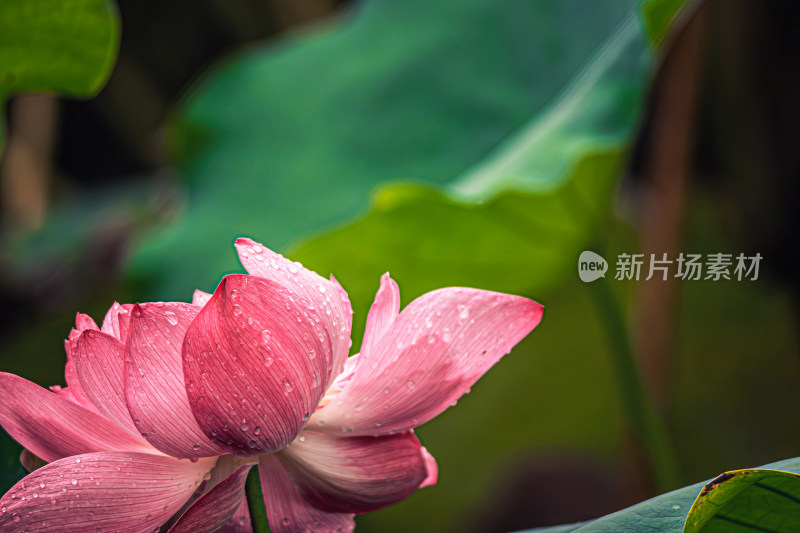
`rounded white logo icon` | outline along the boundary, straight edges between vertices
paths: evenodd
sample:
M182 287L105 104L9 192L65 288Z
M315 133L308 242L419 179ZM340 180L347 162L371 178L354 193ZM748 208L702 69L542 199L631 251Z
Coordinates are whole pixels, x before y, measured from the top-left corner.
M608 269L608 264L603 257L591 251L584 251L579 255L578 266L578 271L580 279L584 282L591 282L601 277L605 277L605 274Z

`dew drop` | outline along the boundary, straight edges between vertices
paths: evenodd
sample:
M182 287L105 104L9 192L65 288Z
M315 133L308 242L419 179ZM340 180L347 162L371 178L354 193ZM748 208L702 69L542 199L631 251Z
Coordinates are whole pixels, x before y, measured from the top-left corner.
M449 328L444 328L442 334L442 338L444 342L449 342L453 339L452 338Z
M241 430L245 432L249 430L250 427L248 422L245 420L243 420L241 424Z
M291 381L285 378L284 377L283 383L283 387L286 392L292 392L294 389L293 385Z
M169 324L173 325L173 326L178 324L178 320L174 312L170 311L166 311L164 314L166 317Z

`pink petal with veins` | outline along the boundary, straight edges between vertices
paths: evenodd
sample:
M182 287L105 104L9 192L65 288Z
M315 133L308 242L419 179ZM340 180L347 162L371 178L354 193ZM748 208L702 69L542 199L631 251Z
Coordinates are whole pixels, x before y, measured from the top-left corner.
M76 341L73 356L75 371L83 394L87 397L101 414L122 428L135 434L137 430L132 421L126 404L124 388L124 362L125 346L113 336L95 330L85 330Z
M270 529L271 533L293 533L298 531L319 532L328 533L334 531L345 533L351 532L355 526L352 513L333 513L320 510L307 501L295 488L286 471L276 455L265 455L260 457L259 466L259 474L266 506Z
M350 335L352 323L352 310L347 294L333 278L329 281L315 273L248 238L240 238L235 242L241 263L251 275L274 281L293 292L311 304L327 330L333 344L333 371L329 380L324 383L325 388L341 372L351 345Z
M126 349L125 363L127 408L138 432L154 447L171 456L181 458L221 455L225 450L211 441L201 429L194 417L185 386L181 350L185 334L199 309L191 304L181 303L136 304L131 313L129 340Z
M372 346L365 360L360 361L355 373L340 393L314 415L308 426L316 430L362 435L379 435L408 430L431 419L456 402L493 365L539 323L543 309L541 305L525 298L469 288L445 288L428 293L410 303Z
M214 438L230 452L246 456L279 450L294 440L324 393L323 385L331 374L331 347L329 338L314 309L296 294L272 281L252 276L231 275L224 277L212 298L198 314L187 331L183 347L183 365L189 400L198 423L208 436Z
M118 533L138 533L154 531L180 509L195 491L213 466L216 459L206 459L193 463L159 455L122 452L99 452L61 459L35 471L18 483L0 499L0 529L5 533L19 533L28 532L49 533L111 531Z
M374 511L401 501L416 491L429 475L427 458L424 449L411 431L394 435L378 437L342 437L306 431L290 446L280 452L278 456L293 480L296 487L311 504L328 512L351 513L362 513Z
M76 328L78 332L82 332L88 330L99 330L98 326L92 318L85 314L81 313L76 313Z
M124 343L127 341L127 328L129 321L129 314L133 307L133 304L120 304L115 301L105 316L101 327L101 331L114 337Z
M233 517L243 499L245 482L250 468L256 465L245 465L206 492L185 511L178 520L167 532L172 533L215 533Z
M219 533L253 533L251 518L246 498L243 498L237 510L227 523L217 532Z
M0 404L0 424L20 444L42 459L49 462L73 455L111 450L154 451L145 441L120 428L112 422L33 383L12 374L0 373L0 397L5 398Z

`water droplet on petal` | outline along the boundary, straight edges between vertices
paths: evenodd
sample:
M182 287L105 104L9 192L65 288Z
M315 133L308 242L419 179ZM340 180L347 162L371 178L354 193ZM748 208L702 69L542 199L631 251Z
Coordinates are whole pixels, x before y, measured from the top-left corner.
M170 311L166 311L164 314L166 317L169 324L173 325L173 326L178 324L178 320L174 312Z

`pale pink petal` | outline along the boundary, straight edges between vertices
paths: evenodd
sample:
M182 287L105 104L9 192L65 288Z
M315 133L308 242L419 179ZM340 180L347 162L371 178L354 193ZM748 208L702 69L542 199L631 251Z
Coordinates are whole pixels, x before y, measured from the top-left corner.
M461 288L448 288L427 293L414 301L402 311L389 330L375 344L367 360L361 361L354 375L341 392L324 407L316 412L308 425L314 429L358 435L381 435L413 428L431 419L456 402L481 376L539 323L543 309L541 305L525 298L475 289Z
M198 289L199 290L195 290L193 294L192 305L203 307L210 299L212 295Z
M99 331L85 330L76 341L73 354L75 371L83 393L92 403L97 408L98 412L124 429L133 433L137 433L126 404L124 384L124 367L125 347L118 339Z
M395 281L387 273L382 276L380 286L369 312L366 323L365 331L360 353L365 360L369 358L369 354L373 350L375 345L391 327L400 312L400 300L399 289Z
M329 281L299 264L289 260L258 243L248 238L240 238L235 242L241 263L251 275L274 281L293 292L311 304L327 330L333 344L333 371L329 379L322 384L326 387L341 371L348 355L351 344L350 335L352 323L352 310L347 294L333 278Z
M14 486L0 501L0 530L6 533L36 532L41 533L87 532L104 531L120 533L138 533L155 531L183 506L199 486L214 464L215 459L204 459L194 463L161 455L120 452L99 452L61 459L35 471Z
M305 431L288 447L277 454L302 495L316 507L330 512L359 513L374 511L401 501L417 490L428 477L428 461L424 449L411 431L388 436L374 437L339 437L327 434Z
M217 531L231 519L239 507L244 495L244 488L248 473L252 465L247 465L240 468L204 494L187 509L173 526L169 529L169 533L213 533Z
M230 519L217 533L253 533L251 518L246 498L243 498L236 512Z
M250 455L279 450L295 438L324 393L323 385L330 374L331 347L327 331L317 322L319 318L306 302L275 282L252 276L230 275L223 279L209 302L198 314L187 331L183 347L183 366L189 400L198 423L207 435L215 439L231 453Z
M334 531L343 533L350 532L354 529L355 525L352 514L326 512L311 505L295 488L286 471L276 455L265 455L260 457L259 466L259 474L269 522L271 533L292 533L300 531L327 533Z
M0 418L0 425L17 441L35 455L49 462L68 456L101 451L120 450L143 451L154 450L143 440L120 428L112 422L33 383L12 374L0 373Z
M104 319L101 327L101 331L114 337L124 343L127 339L127 328L129 321L129 314L133 307L133 304L121 304L116 301L108 311Z
M225 452L221 447L213 443L200 428L193 414L185 386L181 351L186 331L200 308L184 303L137 304L132 311L125 363L127 408L137 429L155 448L173 457L184 458L219 455Z
M426 478L419 487L422 488L435 485L438 481L438 466L434 457L423 446L422 451L424 457L426 469L428 474Z

